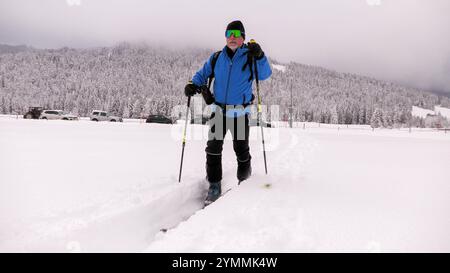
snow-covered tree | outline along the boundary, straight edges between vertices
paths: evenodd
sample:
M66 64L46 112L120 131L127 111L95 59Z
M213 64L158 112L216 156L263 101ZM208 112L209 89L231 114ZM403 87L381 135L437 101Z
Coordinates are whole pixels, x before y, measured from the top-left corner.
M371 119L370 124L372 128L377 128L383 126L383 113L381 109L377 108L376 108L373 114Z

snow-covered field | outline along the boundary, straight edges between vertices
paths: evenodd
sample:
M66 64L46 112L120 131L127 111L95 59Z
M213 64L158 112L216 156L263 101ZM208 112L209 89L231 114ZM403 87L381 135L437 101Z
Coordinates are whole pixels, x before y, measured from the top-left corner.
M117 123L28 120L0 117L0 252L23 251L91 252L102 251L160 252L171 251L219 251L244 252L249 251L276 252L294 251L450 251L450 181L448 167L450 160L450 133L427 131L349 129L324 126L313 128L308 127L265 129L269 175L265 175L258 128L252 128L251 150L253 158L253 176L238 187L235 176L236 164L231 142L227 141L224 148L224 189L233 189L205 210L200 210L206 189L204 178L205 140L200 137L207 127L199 125L189 126L192 130L186 147L182 183L177 183L181 148L180 133L182 125L173 126L132 122Z

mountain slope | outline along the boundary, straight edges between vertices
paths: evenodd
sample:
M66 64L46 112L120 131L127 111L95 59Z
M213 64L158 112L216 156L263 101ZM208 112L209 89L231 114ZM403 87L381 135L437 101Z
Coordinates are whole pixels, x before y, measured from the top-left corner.
M195 49L175 50L123 43L110 48L72 49L68 48L41 50L34 49L14 54L5 54L0 56L0 112L5 114L24 113L30 105L41 105L47 108L60 109L86 116L94 109L103 109L127 117L141 117L152 113L170 115L174 106L186 104L183 94L184 85L202 65L214 50ZM279 119L287 120L291 103L291 89L292 91L293 115L295 121L310 121L326 123L355 124L370 124L374 113L379 112L382 118L381 124L388 127L408 123L411 119L410 109L413 105L430 109L435 105L450 106L450 99L419 90L352 74L336 72L322 68L295 63L281 64L272 59L273 74L270 79L261 83L262 102L267 105L279 105ZM269 112L267 117L277 119Z

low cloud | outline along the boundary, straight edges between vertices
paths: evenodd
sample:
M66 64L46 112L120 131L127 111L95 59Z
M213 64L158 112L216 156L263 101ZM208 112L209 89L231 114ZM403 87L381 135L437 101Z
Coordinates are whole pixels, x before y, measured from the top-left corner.
M196 46L216 49L224 46L224 30L228 22L235 19L243 20L248 38L256 38L268 55L282 62L294 61L321 66L340 71L361 74L431 90L450 92L450 19L450 0L426 0L303 0L280 1L258 0L241 1L197 0L193 1L173 0L43 0L39 1L25 0L1 0L0 5L0 43L13 44L25 44L41 48L109 46L122 41L145 41L151 44L164 44L176 47Z

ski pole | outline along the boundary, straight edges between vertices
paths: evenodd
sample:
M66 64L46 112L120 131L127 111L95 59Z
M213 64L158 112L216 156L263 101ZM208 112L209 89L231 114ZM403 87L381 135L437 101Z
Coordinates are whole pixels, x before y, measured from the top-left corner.
M261 117L262 112L261 99L260 93L259 80L257 66L256 60L253 56L253 61L255 72L256 85L258 102L257 103L257 123L261 128L261 132L263 151L265 170L266 175L267 173L267 164L265 147L264 134ZM249 43L256 43L254 39L251 39Z
M188 96L187 106L186 115L185 125L184 127L182 141L182 150L180 167L179 174L179 183L181 182L181 178L183 162L185 146L186 142L186 135L188 120L188 115L189 113L191 96Z

